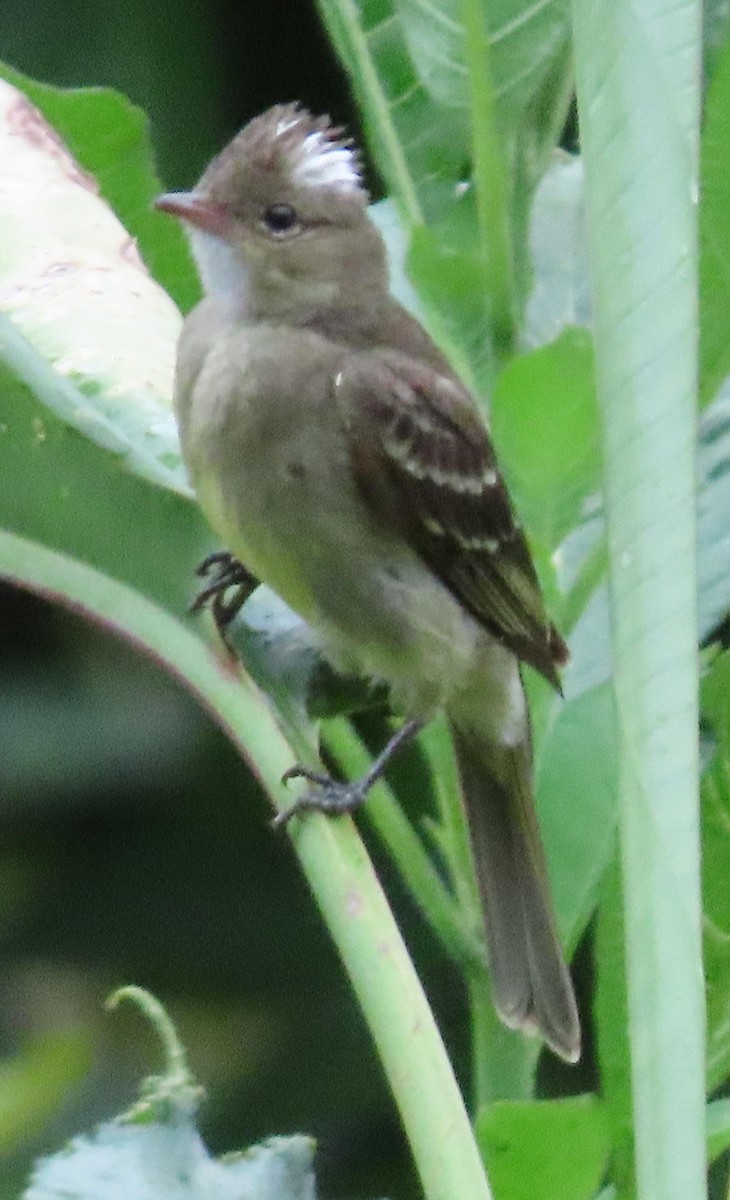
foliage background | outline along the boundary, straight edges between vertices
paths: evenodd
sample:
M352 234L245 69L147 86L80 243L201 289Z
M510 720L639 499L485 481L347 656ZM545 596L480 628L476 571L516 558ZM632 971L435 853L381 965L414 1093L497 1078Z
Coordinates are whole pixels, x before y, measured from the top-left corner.
M321 1138L319 1173L324 1194L409 1194L396 1122L364 1029L289 851L266 830L266 808L240 764L182 694L124 648L66 615L7 592L0 706L2 809L0 924L3 952L0 1045L14 1099L12 1136L5 1134L7 1167L0 1186L13 1195L28 1158L125 1103L125 1091L149 1065L150 1045L121 1018L100 1017L99 998L111 987L130 978L153 988L173 1012L197 1073L213 1094L204 1129L215 1150L243 1145L275 1130L304 1128ZM21 6L0 5L5 40L0 55L38 78L61 84L111 83L150 112L165 183L186 186L235 128L269 103L294 96L353 125L353 110L314 13L304 5L277 6L273 13L187 3L171 14L163 5L77 4L60 8L36 4L31 25ZM380 863L458 1066L466 1054L465 1005L454 974ZM714 1026L717 1082L725 1076L722 1009L726 996L725 903L711 888L726 878L722 861L723 749L715 781L716 830L706 821L706 850L718 853L706 898L707 918L718 919ZM591 375L587 338L569 334L559 351L518 363L500 387L535 386L558 410L565 369L578 368L577 389ZM619 960L610 890L602 911L598 1019L621 1004ZM540 1061L541 1081L553 1094L596 1086L591 1029L580 1072L567 1074L548 1058ZM555 511L527 510L528 527L554 546L577 517L567 480L563 530L548 528ZM625 1046L605 1043L602 1060L604 1085L616 1067L612 1099L626 1101ZM706 378L715 384L727 373L725 316L714 323L716 358L706 363ZM726 714L721 664L707 690L706 707L717 734ZM717 463L708 476L721 480L727 458L722 412L716 422ZM414 261L428 286L434 248L421 238ZM495 408L495 435L520 439L503 403ZM581 992L591 989L589 956L581 954L577 974ZM530 480L513 479L514 490L530 502ZM104 529L104 495L99 495L98 528ZM12 1072L21 1059L25 1068L12 1088ZM623 1028L615 1014L605 1029ZM726 182L715 179L719 201ZM718 574L724 603L728 584Z
M189 1050L191 1065L211 1094L202 1114L204 1134L215 1152L246 1146L273 1132L306 1131L319 1139L317 1170L323 1194L408 1194L413 1181L396 1116L361 1016L286 841L268 831L269 809L226 739L179 687L124 645L59 609L5 587L0 591L0 1060L34 1051L39 1069L14 1094L25 1117L6 1127L0 1112L0 1198L16 1197L33 1156L55 1149L67 1136L124 1107L158 1053L154 1040L132 1013L104 1014L99 1005L109 990L127 980L146 984L163 997ZM211 156L250 117L276 101L296 98L353 126L356 112L312 4L248 5L182 0L172 8L165 0L72 0L68 3L1 1L0 58L38 79L62 86L112 85L149 113L161 176L168 187L188 187ZM445 1025L458 1041L466 1010L454 973L408 906L399 906Z

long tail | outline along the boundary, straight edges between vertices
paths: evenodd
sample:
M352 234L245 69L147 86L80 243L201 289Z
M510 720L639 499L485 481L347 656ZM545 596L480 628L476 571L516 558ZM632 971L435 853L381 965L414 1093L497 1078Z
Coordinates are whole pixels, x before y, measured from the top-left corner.
M495 1006L506 1026L538 1034L564 1060L576 1063L580 1054L580 1027L573 989L556 930L545 859L533 802L531 754L528 738L516 746L493 745L482 731L452 723L452 732L484 913Z

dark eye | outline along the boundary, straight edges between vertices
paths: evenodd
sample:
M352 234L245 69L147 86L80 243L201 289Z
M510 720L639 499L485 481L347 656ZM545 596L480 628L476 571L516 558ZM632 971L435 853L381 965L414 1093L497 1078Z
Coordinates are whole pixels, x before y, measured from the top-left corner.
M273 234L280 235L292 231L298 224L297 212L289 204L279 203L271 206L264 211L262 221L267 230Z

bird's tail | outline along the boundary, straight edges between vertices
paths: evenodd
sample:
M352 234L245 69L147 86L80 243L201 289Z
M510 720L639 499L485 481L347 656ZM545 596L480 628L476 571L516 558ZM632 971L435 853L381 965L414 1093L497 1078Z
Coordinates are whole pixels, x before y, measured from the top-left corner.
M528 734L518 745L494 744L479 730L452 719L451 725L485 921L495 1007L507 1027L539 1034L562 1059L576 1063L580 1054L580 1028L574 993L558 937L550 895L547 870L533 800L531 753Z

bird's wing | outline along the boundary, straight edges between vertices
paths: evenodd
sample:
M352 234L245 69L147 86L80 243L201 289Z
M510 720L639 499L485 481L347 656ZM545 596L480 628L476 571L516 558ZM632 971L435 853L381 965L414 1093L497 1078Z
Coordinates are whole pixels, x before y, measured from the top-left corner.
M470 613L514 652L559 688L558 666L567 660L567 647L548 620L531 556L497 467L494 452L473 400L460 383L406 356L386 350L349 355L335 379L335 396L347 430L354 474L366 500L385 522L401 531L420 556Z

